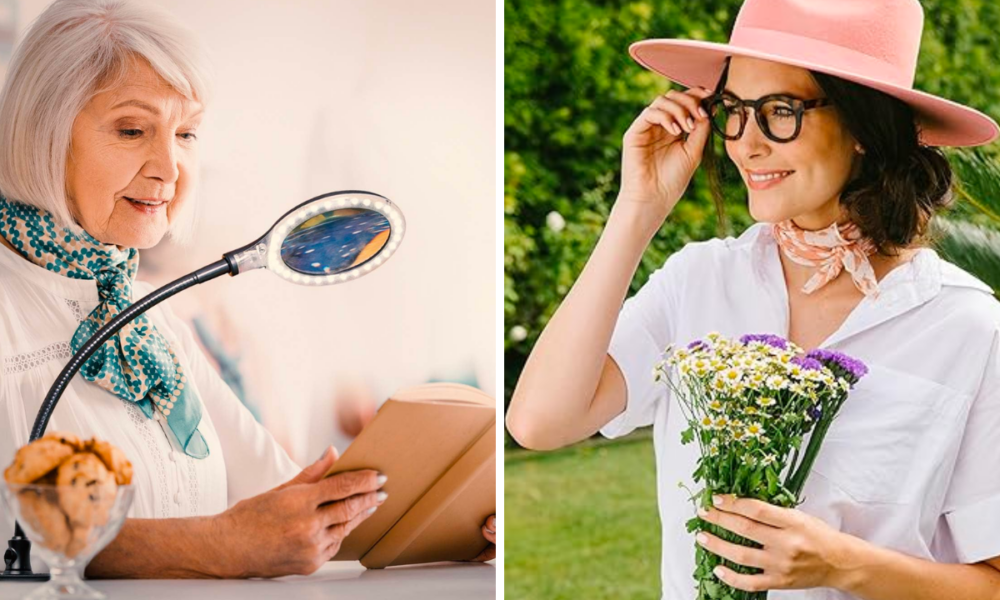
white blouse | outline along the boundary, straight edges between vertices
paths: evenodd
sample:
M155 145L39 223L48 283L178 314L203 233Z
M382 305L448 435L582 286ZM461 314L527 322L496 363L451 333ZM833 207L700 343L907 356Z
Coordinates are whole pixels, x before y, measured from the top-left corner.
M805 501L798 508L825 521L835 529L912 556L945 563L974 563L1000 555L1000 372L1000 307L990 287L925 247L910 261L890 271L879 284L882 294L877 301L865 297L821 347L841 351L862 360L871 370L855 387L833 423L803 491ZM616 438L640 426L653 425L662 539L662 595L669 600L694 598L694 536L685 530L685 521L696 514L679 481L696 490L692 477L698 454L697 444L681 445L681 431L687 427L682 412L674 407L666 384L653 382L652 368L669 342L684 345L714 330L733 340L746 333L788 334L788 295L777 246L768 223L757 223L738 237L690 243L670 257L622 307L608 352L623 371L627 387L627 408L601 429L603 435ZM854 596L828 588L770 591L770 599L844 600Z
M242 499L256 495L295 477L301 470L265 428L259 424L212 367L193 338L190 328L174 314L166 300L145 313L175 350L204 407L199 428L211 451L207 459L193 459L179 449L164 420L149 419L132 403L124 400L75 374L55 408L46 430L70 431L84 438L95 436L121 448L134 466L135 495L128 517L161 518L218 514ZM0 245L0 469L11 463L15 450L26 443L42 400L71 356L69 341L80 323L99 303L96 281L74 279L46 270ZM133 286L133 302L153 291L151 284L137 280ZM0 550L14 531L6 526L8 515L0 515ZM39 563L33 559L33 567L39 571Z

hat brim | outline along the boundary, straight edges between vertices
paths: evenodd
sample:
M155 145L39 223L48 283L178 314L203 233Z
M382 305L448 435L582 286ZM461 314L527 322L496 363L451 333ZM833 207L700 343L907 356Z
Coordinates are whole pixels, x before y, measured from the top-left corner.
M929 146L967 147L988 144L1000 136L1000 128L994 120L980 111L934 95L899 86L840 69L827 67L811 62L725 44L692 40L664 39L652 39L633 43L629 48L629 53L640 65L688 88L703 87L713 90L721 74L727 56L742 56L782 63L832 75L871 87L901 100L913 107L920 126L920 142Z

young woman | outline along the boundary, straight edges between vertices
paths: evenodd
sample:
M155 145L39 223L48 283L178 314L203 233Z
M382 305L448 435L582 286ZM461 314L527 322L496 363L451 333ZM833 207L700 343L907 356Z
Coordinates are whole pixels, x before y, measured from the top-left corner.
M925 239L929 218L950 202L951 170L937 146L979 146L997 138L998 125L977 111L912 89L923 17L918 1L811 3L788 0L746 0L728 44L652 39L634 45L630 52L641 64L689 88L660 96L644 109L624 134L621 187L604 232L581 275L541 335L521 375L506 418L510 433L526 447L552 450L598 432L611 438L653 424L662 538L662 597L693 598L694 553L684 523L694 512L678 481L690 483L698 448L679 443L686 422L663 385L654 383L651 369L668 343L685 344L712 331L734 338L746 333L776 333L805 349L834 348L863 360L871 370L854 389L828 434L797 509L782 509L755 500L726 497L702 518L763 544L761 549L740 548L708 534L698 539L710 552L764 572L747 576L722 568L721 579L744 590L824 588L781 593L780 598L893 600L994 599L1000 586L1000 414L1000 307L987 285L936 255ZM682 196L703 156L710 157L712 132L724 138L726 151L748 188L750 214L757 222L739 237L692 243L670 257L634 297L621 304L646 246Z

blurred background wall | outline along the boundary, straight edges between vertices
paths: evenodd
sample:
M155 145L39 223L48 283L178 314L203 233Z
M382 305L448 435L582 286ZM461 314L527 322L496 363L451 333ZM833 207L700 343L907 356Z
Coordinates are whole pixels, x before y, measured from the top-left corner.
M349 385L381 403L397 388L436 379L473 383L496 398L496 250L495 3L455 0L354 2L343 0L133 0L154 2L168 9L200 36L210 53L215 71L215 95L199 133L202 165L198 225L193 244L182 248L167 241L141 254L139 279L164 283L220 258L222 253L255 240L287 209L318 194L345 189L369 190L388 197L401 208L407 221L406 237L395 256L378 270L349 284L319 288L295 286L261 270L195 287L168 301L177 313L189 319L197 316L237 365L248 404L299 464L312 462L330 442L342 451L350 438L337 427L333 397L336 388ZM41 0L0 0L0 76L22 32L50 2Z

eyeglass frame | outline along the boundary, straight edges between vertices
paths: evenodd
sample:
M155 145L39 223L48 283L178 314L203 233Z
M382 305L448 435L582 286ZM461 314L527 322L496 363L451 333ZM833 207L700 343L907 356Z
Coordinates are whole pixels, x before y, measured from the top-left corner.
M710 95L703 99L700 104L709 116L712 129L725 140L734 141L742 137L748 120L746 112L747 107L752 107L754 111L754 117L762 133L769 139L777 143L787 143L795 140L801 134L802 118L805 111L833 104L832 100L826 97L804 100L791 95L778 93L765 95L755 100L742 99L730 92L723 92ZM767 102L776 99L784 101L792 107L796 119L795 130L791 137L786 139L778 138L772 133L759 109ZM733 137L720 130L712 116L710 108L715 101L724 97L732 98L735 102L735 107L740 108L740 127L738 133Z

